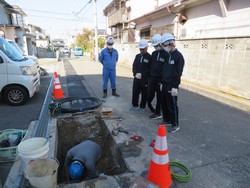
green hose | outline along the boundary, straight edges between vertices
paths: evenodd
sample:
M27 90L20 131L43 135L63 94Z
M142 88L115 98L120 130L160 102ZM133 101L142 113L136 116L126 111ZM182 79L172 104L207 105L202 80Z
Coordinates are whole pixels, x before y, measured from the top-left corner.
M192 174L190 170L184 165L178 162L170 162L170 166L173 166L178 167L183 170L186 174L185 175L179 174L172 172L171 173L172 177L177 181L182 182L189 182L192 178Z

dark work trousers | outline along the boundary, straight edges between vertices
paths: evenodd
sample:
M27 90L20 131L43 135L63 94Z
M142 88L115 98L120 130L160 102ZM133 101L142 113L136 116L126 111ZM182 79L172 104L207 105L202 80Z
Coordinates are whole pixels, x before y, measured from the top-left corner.
M148 87L148 97L147 95L148 106L152 106L152 102L155 96L155 92L156 94L156 106L155 113L160 115L161 113L161 102L162 96L160 88L160 78L156 77L150 77Z
M148 83L148 78L139 79L135 78L134 77L133 84L132 100L132 104L134 107L138 107L139 97L141 93L141 97L140 108L145 108L146 106L147 97Z
M178 119L179 113L177 103L178 96L173 96L171 95L171 91L172 87L171 86L167 84L163 84L162 89L162 110L163 120L166 122L171 122L172 126L178 126L179 124L179 117Z

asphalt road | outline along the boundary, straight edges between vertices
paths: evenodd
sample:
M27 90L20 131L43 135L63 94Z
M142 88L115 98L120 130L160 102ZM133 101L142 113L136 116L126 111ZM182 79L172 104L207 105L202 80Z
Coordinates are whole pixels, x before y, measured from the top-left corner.
M11 129L21 129L26 130L31 122L31 121L35 121L38 120L43 102L46 95L47 89L49 85L51 78L50 74L47 76L42 76L41 79L41 86L39 92L34 95L25 105L21 106L10 106L3 101L0 101L0 130ZM8 175L9 171L12 166L12 162L8 163L0 163L0 177L2 184L6 179Z

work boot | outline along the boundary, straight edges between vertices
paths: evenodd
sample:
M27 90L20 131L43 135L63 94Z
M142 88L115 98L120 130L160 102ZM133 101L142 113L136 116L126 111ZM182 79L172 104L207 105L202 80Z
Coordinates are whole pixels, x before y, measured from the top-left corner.
M116 97L119 97L119 94L117 94L116 89L112 89L112 95Z
M106 98L107 96L107 89L104 89L103 92L103 98Z

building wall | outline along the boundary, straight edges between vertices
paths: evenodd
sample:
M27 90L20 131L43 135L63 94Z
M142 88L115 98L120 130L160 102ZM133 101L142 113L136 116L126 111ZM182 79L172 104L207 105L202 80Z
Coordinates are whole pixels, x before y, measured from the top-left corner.
M202 38L225 37L246 36L250 36L250 0L239 0L235 1L231 0L228 1L227 12L227 16L223 18L220 8L218 0L213 0L213 1L203 4L199 6L187 9L184 13L188 18L187 22L183 25L184 26L180 25L179 30L180 38Z
M4 7L4 5L0 3L0 24L8 24L8 19L7 19Z
M185 59L185 65L183 75L183 80L219 90L238 96L246 98L250 98L250 86L248 81L250 80L250 37L246 38L221 38L211 39L183 40L176 41L177 47L182 53ZM121 45L117 44L115 46L119 53L119 63L123 63L132 66L135 55L139 53L137 44L125 44ZM151 54L154 48L149 47L149 51Z
M130 20L132 20L141 16L142 15L143 15L154 10L156 5L156 1L154 0L147 0L147 6L145 6L145 4L140 0L132 0L130 1L131 3L130 2L131 9L130 16Z
M185 68L183 74L183 78L191 82L207 86L221 90L234 95L241 96L246 98L250 98L250 86L248 82L250 79L250 37L246 38L221 38L211 39L189 40L182 40L178 42L178 48L183 54L185 58L186 62Z
M3 30L5 33L5 38L12 40L14 40L15 32L14 27L2 27L1 30Z

